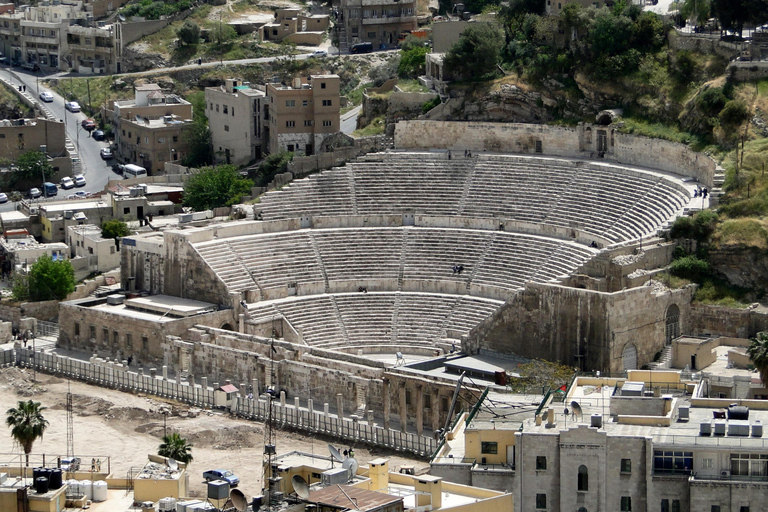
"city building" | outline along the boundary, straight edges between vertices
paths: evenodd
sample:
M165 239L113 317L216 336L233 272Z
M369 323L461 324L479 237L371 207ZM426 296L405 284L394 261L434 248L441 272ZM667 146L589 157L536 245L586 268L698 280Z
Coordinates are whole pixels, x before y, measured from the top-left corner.
M73 260L80 258L87 260L87 267L90 272L104 272L120 267L120 253L116 241L110 238L103 238L101 228L93 224L71 225L67 229L67 243L70 249L70 256Z
M298 44L316 46L322 42L326 31L330 25L330 17L326 15L317 15L303 14L301 9L293 8L275 10L275 19L259 28L259 34L262 41L278 42L285 40Z
M290 85L282 84L268 84L266 89L269 118L265 136L268 141L268 152L273 153L283 150L308 155L324 151L322 145L326 138L340 131L340 80L338 75L312 75L306 79L294 78Z
M340 10L340 18L341 28L340 39L350 47L355 44L369 41L376 48L392 48L397 47L399 41L405 34L417 29L417 3L412 0L401 1L389 0L342 0Z
M224 86L205 88L206 113L217 161L229 164L242 165L261 158L262 153L265 118L266 95L264 86L254 86L239 79L227 79Z
M65 175L71 171L72 165L71 159L65 145L65 124L61 121L42 118L30 119L0 120L0 153L6 158L14 160L28 151L41 151L46 154L49 162L56 173L61 173Z
M120 162L136 164L145 168L150 175L164 173L164 162L174 162L182 160L186 154L188 146L183 133L192 124L192 104L177 95L163 93L157 84L135 85L135 99L110 101L104 109L104 118L112 120L115 137L116 157Z
M63 259L67 257L68 253L68 247L63 243L40 243L24 229L6 230L0 240L0 265L5 271L9 271L27 269L39 258L46 255L56 259Z

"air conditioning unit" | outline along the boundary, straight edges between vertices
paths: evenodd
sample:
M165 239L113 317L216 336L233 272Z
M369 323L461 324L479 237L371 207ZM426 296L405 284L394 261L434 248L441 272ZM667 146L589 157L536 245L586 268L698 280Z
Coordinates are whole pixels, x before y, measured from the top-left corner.
M323 486L325 487L338 484L347 484L349 477L349 471L345 468L341 467L328 470L322 473L321 474L321 481Z
M732 473L728 470L725 470L721 471L721 477L724 478L730 478L731 474Z

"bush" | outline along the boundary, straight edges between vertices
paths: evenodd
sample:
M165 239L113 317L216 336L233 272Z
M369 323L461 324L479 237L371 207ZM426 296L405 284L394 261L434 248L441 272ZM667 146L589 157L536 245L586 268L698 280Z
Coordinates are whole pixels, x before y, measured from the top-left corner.
M286 172L288 163L293 159L294 153L285 151L270 154L258 167L255 172L249 174L249 178L253 180L256 186L262 187L267 185L274 179L275 175Z
M696 105L703 114L708 117L717 117L728 101L728 99L724 93L722 88L718 88L712 87L702 92L696 99Z
M698 282L709 275L711 270L709 263L694 256L686 256L672 262L670 266L670 273L674 276L692 280Z
M429 112L431 110L437 106L441 103L440 97L436 96L431 100L424 103L422 107L422 112L425 113Z
M718 219L717 214L710 210L707 210L696 213L693 217L687 216L680 217L676 219L670 230L670 238L675 239L685 238L688 239L694 239L698 241L705 241L711 236L715 229Z
M719 114L719 118L722 126L732 128L736 128L749 119L750 115L748 104L741 100L732 100L727 102L723 109Z
M196 23L188 19L184 23L176 32L178 38L182 45L187 45L192 46L198 43L200 35L200 28Z
M249 179L242 177L232 164L223 166L202 168L196 173L192 174L185 184L183 204L197 211L232 205L239 203L242 196L249 195L254 183Z

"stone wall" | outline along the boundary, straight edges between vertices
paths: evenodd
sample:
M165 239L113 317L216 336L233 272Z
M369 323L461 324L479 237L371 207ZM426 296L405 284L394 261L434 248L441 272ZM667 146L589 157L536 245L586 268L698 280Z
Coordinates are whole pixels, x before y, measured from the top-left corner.
M670 48L674 50L687 50L705 54L716 54L728 60L730 60L738 56L741 50L741 43L728 42L720 40L719 33L711 35L695 34L675 31L671 31L668 35Z
M680 332L686 332L689 325L689 307L694 287L655 294L650 287L642 287L611 293L546 284L527 283L524 289L488 318L472 330L463 345L465 352L477 353L483 350L556 361L583 369L619 372L624 370L622 356L627 345L635 345L638 366L652 360L655 353L665 346L666 311L671 304L676 304L680 311Z
M749 62L745 61L736 61L729 64L728 71L736 81L746 81L759 80L768 77L768 62L764 61Z
M694 177L711 189L716 167L715 161L705 154L697 153L682 144L656 139L620 133L611 126L580 125L576 128L520 123L460 122L415 120L398 122L395 131L395 147L406 149L420 149L443 148L458 151L464 150L530 154L535 154L537 141L541 143L540 147L542 155L561 156L575 158L595 158L601 153L597 151L598 132L605 131L607 147L603 159L608 163L625 164L670 172L678 175Z
M55 300L50 301L30 302L25 302L17 305L12 303L0 304L0 320L12 323L14 327L19 327L22 318L28 317L51 322L55 322L58 317L58 308L59 302Z
M764 311L731 308L701 304L692 304L691 309L691 334L700 335L716 335L740 338L750 338L756 336L757 332L768 330L768 314Z

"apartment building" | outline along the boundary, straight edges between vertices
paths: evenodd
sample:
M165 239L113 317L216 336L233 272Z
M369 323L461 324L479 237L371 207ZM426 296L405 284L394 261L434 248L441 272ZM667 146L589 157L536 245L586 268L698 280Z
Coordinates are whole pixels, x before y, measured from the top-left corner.
M763 509L768 496L768 443L763 437L763 426L768 419L768 400L733 398L711 398L711 374L693 374L689 371L654 371L630 370L627 378L577 377L565 394L552 393L542 403L533 417L512 422L504 417L476 418L459 423L432 464L432 473L449 481L513 492L516 512L602 511L637 512L749 512Z
M181 161L186 155L188 146L183 135L185 129L192 124L192 105L177 95L163 93L157 84L136 85L134 99L110 101L105 108L103 114L105 119L111 119L115 135L116 158L121 162L137 164L146 169L149 174L164 174L164 163Z
M119 43L115 36L114 25L95 26L87 22L75 25L71 25L66 29L67 47L68 51L67 64L72 71L85 74L107 74L119 72L118 57L120 53Z
M266 89L268 109L268 124L265 128L265 138L268 142L268 152L272 153L282 150L308 155L323 151L322 144L331 135L340 131L340 80L338 75L313 75L306 78L295 78L290 85L282 84L268 84Z
M261 157L262 153L265 117L266 96L265 87L250 84L239 79L227 79L223 86L205 88L206 114L210 128L215 155L218 162L242 166Z
M397 46L401 34L412 31L417 29L417 4L415 0L342 0L340 10L342 30L340 37L345 40L349 46L364 42L371 42L375 48L392 48Z

